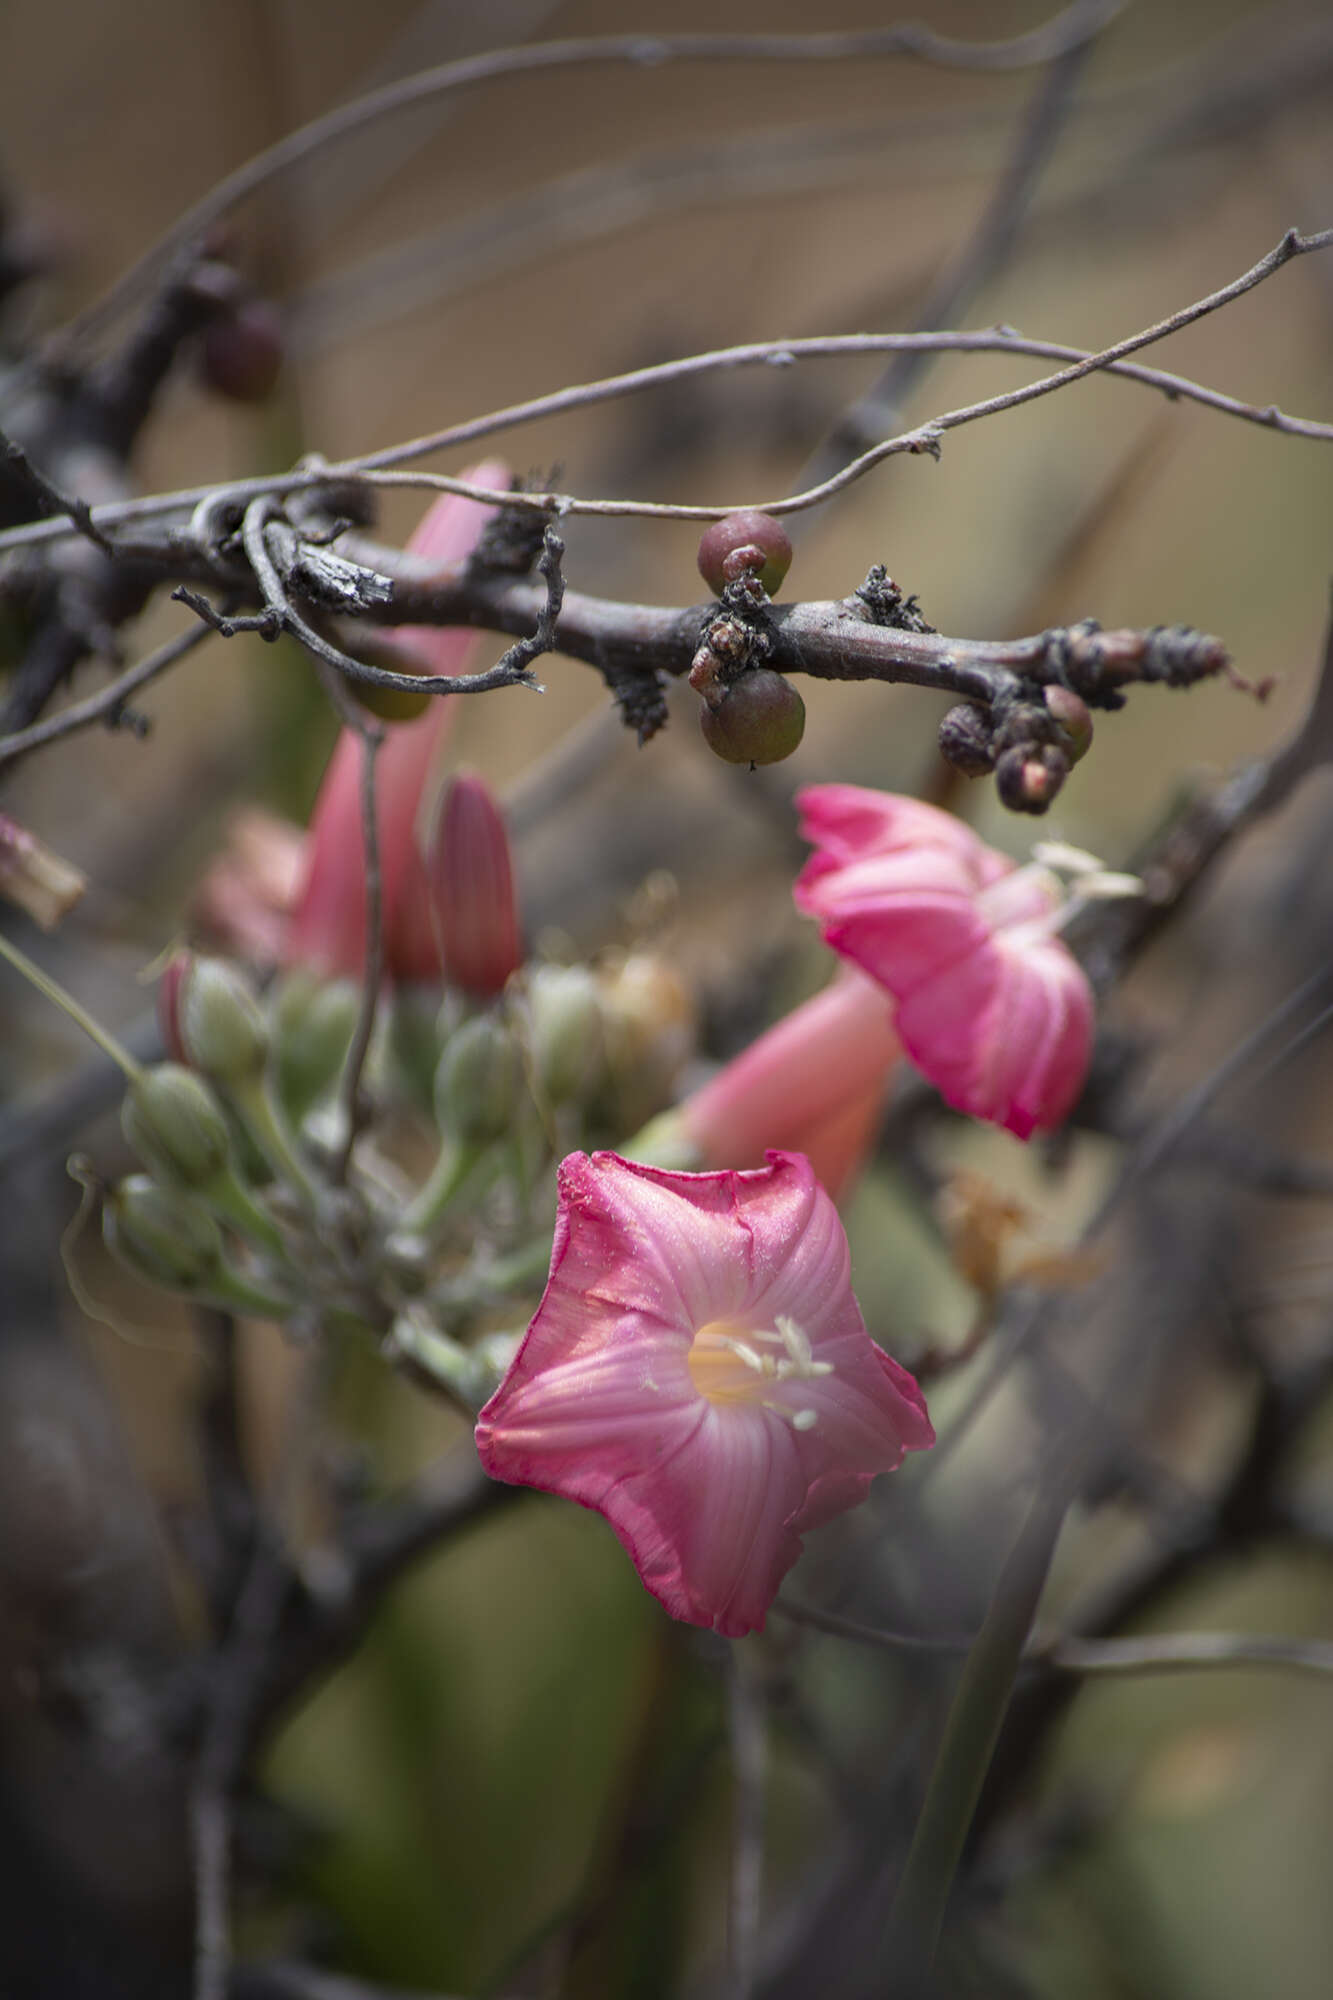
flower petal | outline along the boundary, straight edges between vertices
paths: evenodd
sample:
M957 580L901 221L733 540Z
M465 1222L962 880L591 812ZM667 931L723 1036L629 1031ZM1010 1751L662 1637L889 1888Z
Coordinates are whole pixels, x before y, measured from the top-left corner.
M935 809L846 786L814 787L800 795L806 834L820 843L794 887L796 905L819 920L826 943L881 983L897 1003L893 1023L911 1060L954 1107L1028 1137L1036 1128L1058 1125L1076 1100L1091 1056L1093 999L1085 976L1063 943L1051 934L1050 920L1061 893L1056 878L1043 868L1020 869Z
M802 1156L775 1152L760 1171L681 1175L603 1155L571 1155L559 1170L560 1208L547 1291L508 1373L477 1421L477 1448L491 1476L560 1493L605 1515L650 1589L672 1615L734 1636L760 1626L781 1578L800 1553L800 1527L856 1503L873 1475L934 1440L916 1385L870 1342L850 1287L846 1240L832 1203Z

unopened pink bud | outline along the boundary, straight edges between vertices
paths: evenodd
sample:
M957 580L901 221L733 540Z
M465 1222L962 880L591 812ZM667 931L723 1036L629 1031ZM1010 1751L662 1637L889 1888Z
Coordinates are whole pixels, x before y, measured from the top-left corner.
M263 1073L268 1053L268 1030L254 990L239 968L222 959L199 958L182 951L170 961L159 987L159 1011L164 1039L171 1057L221 1083L243 1083Z
M361 976L365 963L366 899L361 797L361 743L354 731L342 731L312 812L307 870L284 953L285 963L304 965L323 975ZM452 699L436 696L420 719L391 730L376 763L377 828L386 938L418 860L417 821L427 781L456 709ZM408 550L438 565L458 562L472 551L495 511L452 494L433 503L407 544ZM431 675L453 675L465 670L477 635L466 629L407 627L379 635L384 647L401 642ZM508 467L494 459L470 469L468 476L479 483L508 486Z
M427 859L431 906L447 984L475 997L488 998L500 993L523 959L508 837L498 805L484 780L464 772L448 785ZM411 941L390 933L391 962L411 952Z

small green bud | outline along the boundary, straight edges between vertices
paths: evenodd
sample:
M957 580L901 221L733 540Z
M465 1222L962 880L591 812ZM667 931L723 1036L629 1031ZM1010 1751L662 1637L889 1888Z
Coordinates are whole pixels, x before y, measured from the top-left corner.
M541 965L531 971L528 986L533 1064L539 1084L548 1101L555 1106L582 1099L594 1086L604 1065L604 1030L599 988L595 975L585 966Z
M165 1182L193 1188L206 1188L227 1166L231 1150L230 1134L224 1115L207 1083L192 1071L176 1063L165 1063L142 1072L129 1086L122 1106L121 1123L126 1139L152 1173Z
M189 1293L207 1289L222 1269L223 1247L220 1229L208 1208L181 1189L164 1187L144 1173L129 1177L110 1191L103 1207L103 1235L108 1248L132 1271L158 1285Z
M222 959L195 958L185 967L174 996L175 1039L189 1064L223 1085L255 1082L263 1074L268 1050L268 1032L257 997L249 981L236 966Z
M395 985L387 1005L388 1022L387 1051L395 1084L427 1108L433 1104L434 1079L442 1050L444 1035L441 1025L441 997L439 987L412 983Z
M342 1071L360 1012L360 990L351 979L320 980L300 968L284 977L271 1004L277 1089L290 1116L298 1122L324 1092L333 1086Z
M435 1095L437 1118L442 1129L467 1146L487 1145L501 1138L509 1129L518 1099L520 1068L518 1051L510 1031L492 1014L483 1012L463 1022L448 1039L436 1073Z

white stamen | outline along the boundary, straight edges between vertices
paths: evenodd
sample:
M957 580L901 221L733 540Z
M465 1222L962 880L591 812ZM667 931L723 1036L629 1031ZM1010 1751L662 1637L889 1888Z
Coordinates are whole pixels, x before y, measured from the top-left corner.
M787 1315L776 1315L774 1330L752 1330L746 1340L724 1335L719 1337L719 1343L735 1355L745 1366L766 1379L778 1381L816 1379L833 1373L833 1364L815 1360L809 1339L800 1325ZM785 1351L785 1358L777 1359L755 1352L759 1344L780 1345Z
M1099 858L1087 851L1061 841L1042 841L1033 845L1032 854L1034 860L1051 870L1072 875L1094 874L1102 869L1103 865Z
M1085 898L1106 899L1143 895L1144 891L1143 881L1134 874L1102 870L1080 881L1077 893Z

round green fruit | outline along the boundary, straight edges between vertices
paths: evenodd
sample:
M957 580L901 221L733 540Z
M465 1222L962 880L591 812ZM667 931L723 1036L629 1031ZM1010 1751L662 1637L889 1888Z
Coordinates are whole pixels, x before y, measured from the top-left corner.
M716 755L731 763L755 765L777 763L792 754L802 741L805 723L805 705L800 695L783 676L768 668L755 668L746 673L730 687L716 707L700 706L700 725L705 740Z

